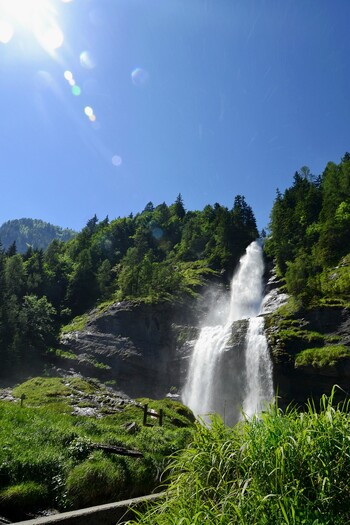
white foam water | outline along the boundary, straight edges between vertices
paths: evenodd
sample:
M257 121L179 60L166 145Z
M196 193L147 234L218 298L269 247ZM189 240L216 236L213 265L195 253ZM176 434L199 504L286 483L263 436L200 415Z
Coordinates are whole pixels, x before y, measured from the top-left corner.
M183 402L192 409L195 415L202 417L211 412L219 412L225 418L229 414L228 423L233 424L240 416L242 408L248 417L262 409L264 404L273 397L272 374L272 369L265 336L263 318L257 317L260 313L263 301L263 280L264 266L262 249L259 241L255 241L248 246L245 254L241 259L231 283L230 305L226 317L220 325L212 326L204 326L201 330L191 358L187 380L182 395ZM234 356L231 360L233 364L233 370L223 370L223 357L227 351L235 351L229 346L233 336L233 327L240 328L240 324L234 322L249 318L244 347L245 356Z

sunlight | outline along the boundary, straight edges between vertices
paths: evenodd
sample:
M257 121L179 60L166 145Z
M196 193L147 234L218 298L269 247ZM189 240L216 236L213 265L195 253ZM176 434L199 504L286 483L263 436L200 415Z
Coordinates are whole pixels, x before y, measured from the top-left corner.
M11 40L14 33L14 31L13 27L8 21L0 19L0 42L4 44L6 44Z
M49 0L0 0L0 16L3 22L12 27L14 31L31 31L39 43L47 52L51 52L62 46L64 40L64 36L55 19L56 13Z

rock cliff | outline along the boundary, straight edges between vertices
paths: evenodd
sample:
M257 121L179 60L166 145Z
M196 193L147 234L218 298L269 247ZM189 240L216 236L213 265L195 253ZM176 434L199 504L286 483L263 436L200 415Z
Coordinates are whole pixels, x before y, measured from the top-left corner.
M92 311L84 329L62 336L62 349L60 366L67 367L67 361L63 355L70 355L69 367L75 371L94 376L105 381L115 381L116 387L132 397L148 396L156 398L163 397L170 391L175 392L179 391L184 382L191 350L191 340L195 339L197 321L194 306L189 303L179 305L164 303L153 305L126 301L111 305L105 312Z
M204 320L206 311L212 310L212 303L226 284L216 284L216 292L211 291L196 300L188 300L182 304L162 303L153 305L126 301L114 304L103 311L95 310L90 313L85 328L62 336L62 352L56 356L56 367L94 377L115 384L115 388L134 398L143 396L161 398L170 392L180 394L185 382L191 353L198 334L200 320ZM266 289L268 293L264 306L265 328L273 365L274 386L279 399L279 405L283 408L292 402L302 406L311 396L316 402L324 392L329 394L335 383L343 390L338 392L338 399L350 391L350 313L347 308L332 306L290 312L284 305L288 299L282 284L271 271ZM239 321L233 332L234 336L219 362L221 382L216 385L221 398L225 398L224 387L232 381L241 382L245 379L239 375L232 379L231 372L244 357L244 339L246 328L245 321ZM349 348L349 357L342 357L323 366L318 363L298 365L296 358L304 349L326 348L335 343Z
M266 314L265 318L266 334L273 363L274 387L279 399L279 406L284 408L289 404L304 405L308 399L313 399L317 404L322 394L330 394L334 385L339 385L335 397L336 401L346 398L350 390L350 311L346 308L338 306L324 306L308 309L301 309L291 312L285 307ZM338 348L344 348L344 355L323 360L322 356L327 354L334 345ZM303 361L300 357L303 351L308 351L311 358ZM281 289L276 287L277 300ZM311 359L314 351L315 357Z

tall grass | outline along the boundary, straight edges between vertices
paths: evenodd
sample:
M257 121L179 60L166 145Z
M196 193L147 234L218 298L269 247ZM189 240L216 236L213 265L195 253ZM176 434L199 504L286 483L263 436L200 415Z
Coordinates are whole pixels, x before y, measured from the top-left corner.
M165 499L154 506L132 523L164 525L192 525L196 524L225 525L232 524L253 525L343 525L350 522L350 418L347 403L337 407L333 406L333 394L328 398L324 396L318 409L310 402L307 411L300 413L291 407L284 413L274 405L258 417L244 421L233 428L226 427L218 417L214 417L210 428L198 425L193 444L174 459L171 468L171 482Z

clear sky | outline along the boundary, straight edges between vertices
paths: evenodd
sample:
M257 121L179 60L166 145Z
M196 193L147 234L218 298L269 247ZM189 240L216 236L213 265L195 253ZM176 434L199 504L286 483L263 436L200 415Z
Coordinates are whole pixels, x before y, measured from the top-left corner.
M181 192L186 209L194 210L218 202L231 208L236 194L243 194L255 213L259 228L266 227L277 187L282 191L291 184L294 172L306 164L314 175L320 174L329 160L338 162L350 146L350 0L0 0L0 165L1 171L0 222L23 217L38 218L60 226L80 230L95 213L100 220L142 211L148 202L172 204Z

